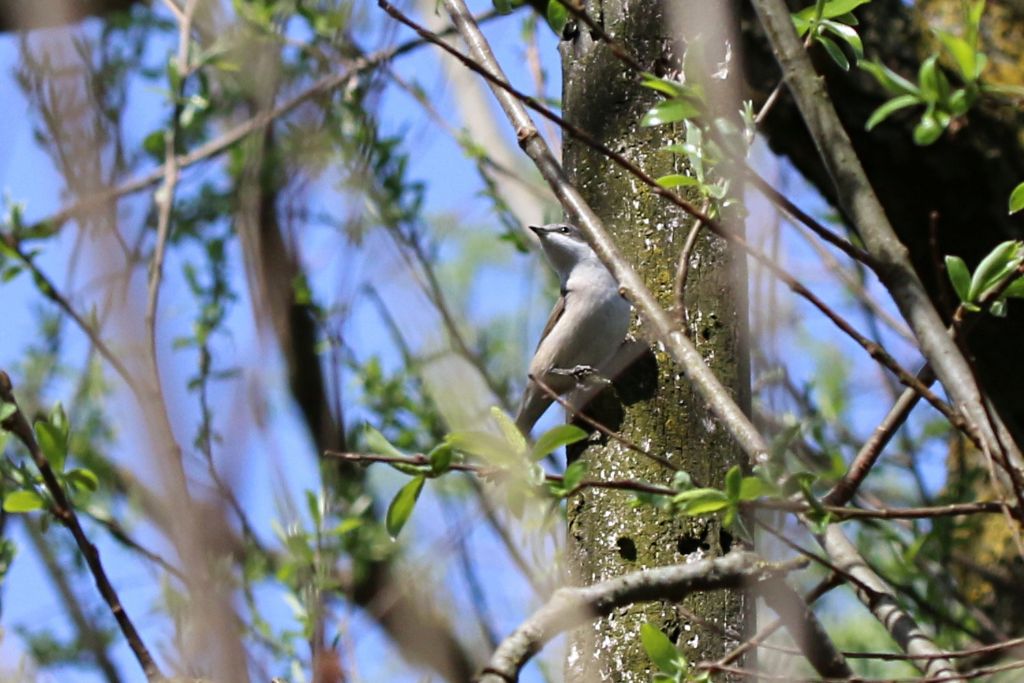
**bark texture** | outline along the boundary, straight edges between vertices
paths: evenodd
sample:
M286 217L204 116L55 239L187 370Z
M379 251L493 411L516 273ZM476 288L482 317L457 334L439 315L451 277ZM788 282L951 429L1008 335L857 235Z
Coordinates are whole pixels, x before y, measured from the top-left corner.
M666 456L703 485L721 486L726 469L744 459L681 372L656 348L616 382L617 397L601 396L586 412L650 451ZM611 490L589 490L570 499L568 550L578 584L586 585L640 569L686 562L726 553L737 541L714 519L671 518L650 507L632 507L632 496ZM620 608L574 632L567 656L567 681L649 681L652 668L638 638L641 624L651 621L676 641L691 660L716 658L728 647L722 628L734 635L742 634L751 604L740 590L693 594L678 605L665 601ZM672 156L659 151L669 140L669 128L642 129L638 122L656 99L654 92L638 87L637 77L583 26L563 43L563 111L571 123L658 175L674 171ZM663 304L670 307L676 264L693 220L655 196L624 171L580 143L568 140L563 149L565 169ZM691 335L709 365L746 406L749 393L749 373L745 350L746 310L739 261L723 241L703 233L691 258L687 297ZM679 63L662 3L649 0L606 0L588 3L587 11L621 42L628 45L649 71L663 73ZM585 448L570 450L569 459L583 458L592 477L603 479L632 478L662 483L672 482L673 472L612 440L594 438Z

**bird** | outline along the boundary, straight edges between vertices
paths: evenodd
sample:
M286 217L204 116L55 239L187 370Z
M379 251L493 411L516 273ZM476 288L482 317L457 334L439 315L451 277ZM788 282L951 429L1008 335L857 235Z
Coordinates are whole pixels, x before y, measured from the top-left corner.
M530 377L518 406L515 422L522 433L528 437L534 425L554 400L533 378L538 379L560 396L577 387L581 373L606 371L626 337L631 317L631 305L620 293L618 282L585 240L577 227L563 222L539 226L528 226L537 236L546 258L559 277L561 295L552 310L528 369Z

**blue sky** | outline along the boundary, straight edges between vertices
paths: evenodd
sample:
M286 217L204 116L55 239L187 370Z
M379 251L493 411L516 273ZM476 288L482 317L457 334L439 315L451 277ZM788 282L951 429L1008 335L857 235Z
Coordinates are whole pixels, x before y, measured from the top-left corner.
M269 522L283 517L278 501L291 498L302 511L302 492L317 482L310 443L291 404L283 398L283 368L266 340L258 341L248 308L238 249L230 253L242 304L234 306L228 322L233 338L220 344L223 353L271 388L270 424L245 442L235 442L221 454L251 518L266 543L276 543ZM456 142L416 115L417 107L408 96L392 88L379 109L385 130L403 135L406 148L413 150L410 177L427 181L426 210L431 216L454 216L461 224L488 227L488 203L476 195L481 185L472 164L465 162ZM24 204L28 222L41 218L61 208L63 181L35 143L27 106L11 75L18 56L16 37L0 36L0 92L5 92L0 140L0 189L9 200ZM337 234L328 227L304 232L304 252L315 288L326 304L341 303L354 307L347 326L356 353L380 355L386 367L394 368L401 360L393 348L378 342L387 335L375 310L360 303L356 285L387 261L373 258L387 253L383 246L370 243L355 254L339 249ZM9 526L21 550L3 590L3 623L9 631L0 648L0 667L16 668L24 650L14 632L20 623L52 628L60 637L69 634L61 604L16 522ZM155 612L159 595L159 574L105 539L100 531L93 530L103 557L129 611L154 646L171 635L165 619ZM193 405L184 385L195 363L191 353L170 351L169 340L187 327L193 314L179 268L189 253L170 255L161 308L162 368L171 407ZM30 280L22 275L2 287L7 306L0 342L0 367L13 371L37 328L33 308L39 305ZM373 624L356 612L345 616L361 680L417 680L419 675L394 658L382 656L386 643ZM457 118L434 52L424 47L394 62L395 71L420 83L431 95L440 112L457 125ZM133 88L125 114L129 144L139 141L166 116L162 99L149 85ZM66 279L76 235L67 229L57 241L48 243L38 262L44 271L78 295L82 278ZM521 16L494 21L488 29L514 78L525 84L518 38ZM497 243L504 252L481 278L507 286L510 264L524 293L535 291L522 276L535 271L531 262L504 243ZM478 513L462 512L470 545L479 553L485 574L503 571L502 553L493 538L478 528ZM144 481L155 482L144 458L131 458L133 447L146 447L145 437L132 429L127 418L119 427L118 444L113 455ZM510 616L498 625L506 629L528 598L510 577L501 593L491 596L493 613ZM310 209L342 213L347 198L337 192L329 173L309 191ZM264 587L259 592L264 615L278 625L291 619L279 590ZM506 313L518 304L513 297L502 306L478 297L470 305L479 319ZM197 417L188 410L175 411L178 440L190 444ZM558 70L553 38L542 26L540 40L549 75L557 79ZM385 469L370 473L385 497L404 482L403 477ZM113 653L128 681L134 679L138 669L119 637ZM213 403L238 403L238 387L220 386L213 389ZM416 515L428 520L443 513L429 490ZM69 328L68 358L81 358L86 348L82 335ZM116 415L131 416L131 399L119 391L113 398ZM439 566L414 548L409 553L414 562L427 562L444 576L451 552ZM89 681L98 679L75 668L59 671L60 680ZM77 586L85 604L98 605L91 584ZM167 553L156 535L142 527L138 537ZM190 168L183 176L181 192L187 192L195 177L205 172ZM148 191L128 200L128 206L144 207L151 197ZM457 572L451 570L453 594L466 595ZM165 46L151 45L146 50L156 62ZM74 30L95 33L98 22L89 21ZM44 402L56 400L67 386L59 386ZM370 50L385 46L367 38L363 46ZM409 294L399 285L391 295L400 298ZM356 392L358 387L348 377L345 391ZM408 32L399 29L396 40L408 38ZM558 94L556 80L548 94ZM154 12L166 14L157 2ZM351 413L359 418L358 404Z

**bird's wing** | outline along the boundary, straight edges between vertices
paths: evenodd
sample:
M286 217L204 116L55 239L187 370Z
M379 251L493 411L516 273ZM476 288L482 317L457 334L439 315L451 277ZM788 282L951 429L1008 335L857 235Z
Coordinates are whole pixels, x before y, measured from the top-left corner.
M537 345L537 350L565 312L565 308L567 291L558 298L550 314Z

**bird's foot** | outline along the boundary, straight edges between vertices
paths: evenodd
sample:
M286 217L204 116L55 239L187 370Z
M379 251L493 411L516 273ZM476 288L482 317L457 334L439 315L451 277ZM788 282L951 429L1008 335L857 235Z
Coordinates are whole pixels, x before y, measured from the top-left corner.
M571 368L556 368L550 371L553 374L564 376L572 376L576 382L577 386L582 386L596 384L611 384L610 380L600 375L597 369L592 366L586 365L578 365Z

